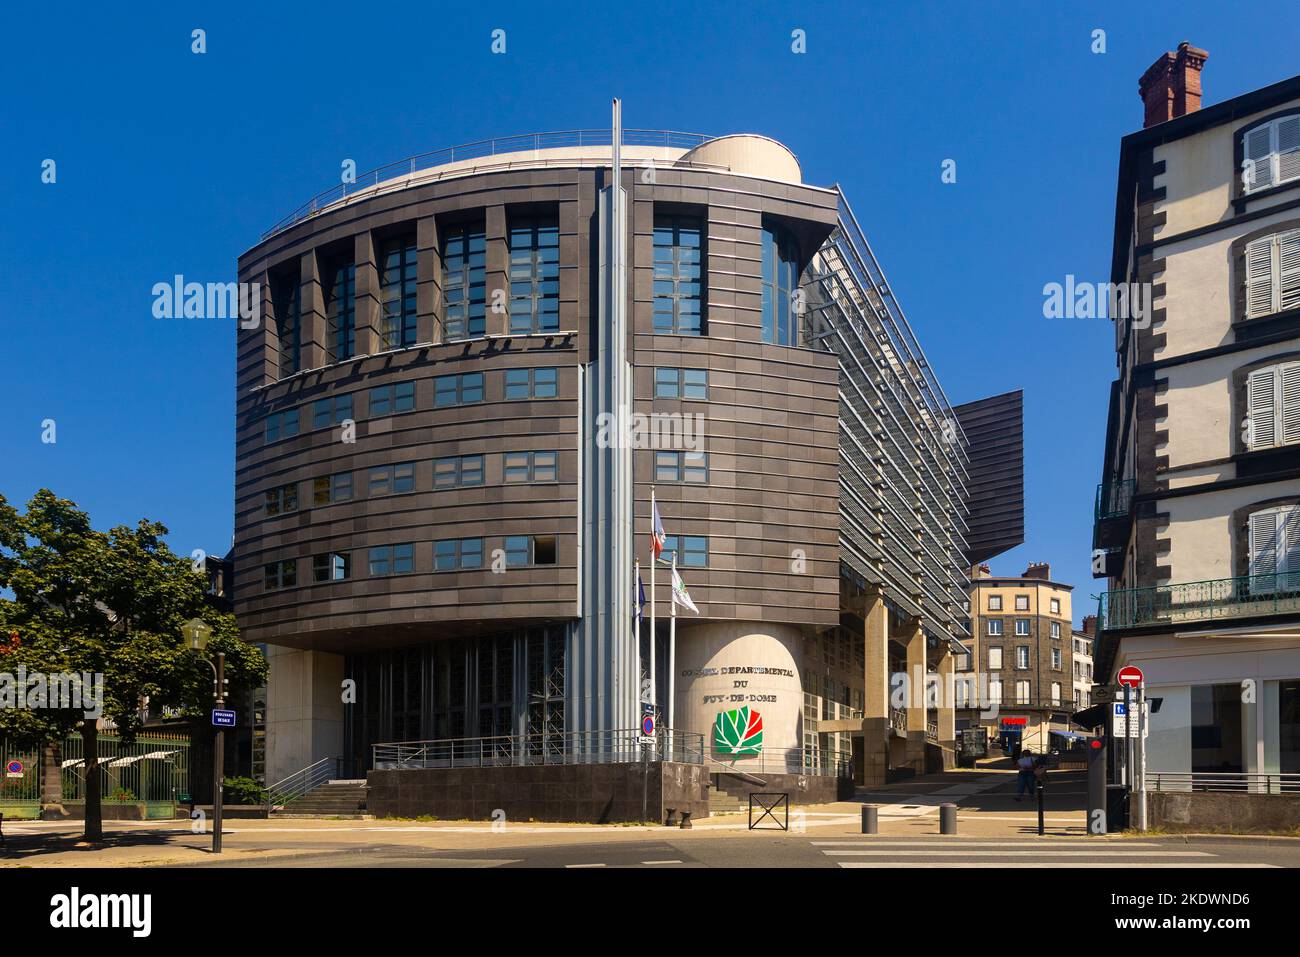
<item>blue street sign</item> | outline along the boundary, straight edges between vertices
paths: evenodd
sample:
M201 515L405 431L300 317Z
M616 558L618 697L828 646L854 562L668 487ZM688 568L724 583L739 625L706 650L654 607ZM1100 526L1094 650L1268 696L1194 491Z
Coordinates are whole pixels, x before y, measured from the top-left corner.
M236 712L232 710L213 709L212 714L212 725L220 727L236 727Z

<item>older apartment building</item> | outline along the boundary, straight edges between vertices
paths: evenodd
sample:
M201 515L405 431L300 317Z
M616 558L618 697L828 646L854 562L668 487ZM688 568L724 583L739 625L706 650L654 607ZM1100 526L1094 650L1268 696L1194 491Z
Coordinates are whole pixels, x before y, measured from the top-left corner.
M993 577L987 564L972 569L970 594L971 654L958 663L962 669L982 675L981 706L959 710L957 728L985 727L1006 749L1017 745L1042 750L1051 746L1051 731L1070 732L1070 714L1077 709L1074 681L1074 650L1071 597L1073 586L1052 581L1049 563L1033 563L1018 577Z
M1162 708L1152 716L1147 766L1153 770L1254 773L1300 772L1300 76L1201 109L1200 78L1208 53L1184 43L1155 62L1140 80L1146 123L1121 143L1111 281L1152 284L1150 321L1115 319L1117 378L1111 390L1103 479L1096 498L1094 574L1110 580L1101 602L1095 673L1104 682L1125 664L1140 665Z

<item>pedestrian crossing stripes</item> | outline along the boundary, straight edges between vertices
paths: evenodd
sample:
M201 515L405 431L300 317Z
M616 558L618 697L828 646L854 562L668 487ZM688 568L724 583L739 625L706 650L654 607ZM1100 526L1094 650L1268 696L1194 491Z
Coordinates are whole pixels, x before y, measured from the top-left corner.
M1213 851L1188 849L1185 845L1143 841L1092 839L1071 839L988 841L949 838L945 839L903 840L899 839L816 841L810 843L843 869L885 868L1034 868L1053 867L1086 868L1129 867L1156 868L1219 868L1274 867L1270 864L1225 861Z

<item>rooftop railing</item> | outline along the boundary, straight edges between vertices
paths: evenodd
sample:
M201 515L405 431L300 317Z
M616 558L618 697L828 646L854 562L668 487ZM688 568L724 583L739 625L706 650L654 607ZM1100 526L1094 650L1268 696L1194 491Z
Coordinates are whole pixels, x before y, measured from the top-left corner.
M419 154L356 175L355 182L339 184L317 194L262 234L263 240L356 193L373 188L386 181L448 164L506 154L553 149L612 146L612 130L605 129L531 133L487 139ZM659 147L690 150L714 138L710 135L677 131L625 129L622 142L624 146Z
M1247 576L1111 591L1099 595L1098 626L1105 630L1130 628L1151 624L1233 620L1289 612L1300 611L1300 572Z

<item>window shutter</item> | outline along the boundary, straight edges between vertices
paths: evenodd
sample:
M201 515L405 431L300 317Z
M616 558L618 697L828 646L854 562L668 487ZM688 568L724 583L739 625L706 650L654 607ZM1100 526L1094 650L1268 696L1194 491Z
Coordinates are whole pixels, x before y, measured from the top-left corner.
M1278 513L1272 510L1253 513L1250 517L1249 536L1249 574L1252 578L1249 591L1253 593L1272 593L1276 587L1275 575L1277 568L1277 525Z
M1300 363L1289 363L1281 367L1280 372L1281 396L1282 444L1300 443Z
M1283 182L1300 177L1300 115L1282 119L1277 122L1277 146L1279 170L1278 181Z
M1300 307L1300 228L1279 234L1278 242L1279 310Z
M1250 373L1248 380L1248 413L1251 427L1248 434L1252 441L1248 444L1251 449L1270 447L1276 443L1276 380L1279 368L1275 366Z
M1294 506L1281 512L1281 519L1279 533L1279 572L1286 574L1279 586L1289 590L1300 588L1300 506Z
M1248 318L1273 313L1273 253L1274 237L1270 236L1249 243L1246 248L1245 258L1246 276L1246 309Z
M1253 192L1273 185L1272 150L1271 136L1272 124L1265 124L1246 133L1243 138L1243 150L1245 158L1253 163L1253 181L1249 181L1245 192Z

